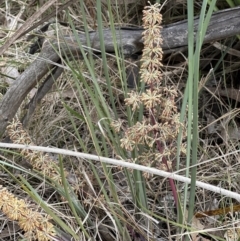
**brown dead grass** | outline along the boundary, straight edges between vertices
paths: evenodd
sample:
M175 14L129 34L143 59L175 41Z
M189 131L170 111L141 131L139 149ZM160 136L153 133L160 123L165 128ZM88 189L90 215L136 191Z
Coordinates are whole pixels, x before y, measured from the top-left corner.
M233 133L239 132L239 113L231 117L234 107L239 107L239 103L235 102L230 98L223 97L203 89L200 99L200 130L212 123L213 129L206 128L200 133L201 137L199 152L198 180L202 181L234 191L240 192L239 173L239 154L225 157L225 154L239 149L239 136L233 138ZM95 153L93 142L89 135L86 124L77 118L73 118L76 128L74 128L67 111L63 106L63 102L81 115L82 107L74 81L69 71L65 71L52 90L44 99L41 105L37 109L28 129L30 135L38 145L59 147L74 150L83 151L79 143L79 137L76 133L76 130L87 147L87 153ZM109 230L115 230L108 217L108 213L103 209L102 204L107 205L106 201L98 195L100 188L87 162L77 160L73 158L65 158L64 162L68 170L73 170L81 177L79 183L79 198L89 212L96 225L106 219L105 225L109 224ZM154 212L170 220L175 220L176 216L173 210L173 202L166 182L160 177L150 177L147 183L147 193L149 204ZM74 230L80 233L78 225L72 217L72 213L65 201L61 200L51 187L43 181L42 182L24 174L35 189L50 206L52 210ZM182 94L187 77L187 50L177 54L165 55L163 71L166 78L171 79L173 84L183 87L178 91ZM227 54L222 62L215 72L213 77L205 83L205 87L236 88L239 71L235 69L230 71L236 60L233 56ZM123 171L116 168L114 175L115 185L118 191L125 215L125 219L134 226L138 233L142 233L142 228L132 215L134 208ZM116 24L121 25L131 24L140 26L142 15L141 11L146 2L130 3L126 0L126 5L112 5ZM198 189L196 197L196 212L228 205L234 201L217 195L205 190ZM164 23L172 23L186 18L186 1L170 1L163 9L163 15ZM118 71L114 63L114 59L109 59L110 76L116 96L116 103L120 116L124 119L126 115L121 86ZM201 58L201 70L204 77L222 55L222 51L209 44L203 46ZM29 200L29 196L22 192L18 183L2 170L1 175L1 182L18 197ZM96 3L92 0L85 1L88 29L96 29ZM104 80L101 59L96 61L95 72L101 89L107 102L109 98ZM160 222L161 227L153 227L153 232L158 233L159 237L168 237L175 234L175 227L166 222ZM68 9L76 27L83 27L82 15L78 3ZM9 222L1 221L3 229L9 228L9 237L2 236L2 240L14 240L21 236L21 232L14 230ZM223 217L214 217L210 219L203 220L204 226L213 229L226 224L222 223ZM97 123L94 107L87 92L82 85L82 91L86 100L90 99L88 108L93 121ZM20 22L24 22L38 8L35 4L25 10ZM9 51L24 56L21 46L26 44L21 39L16 46L12 46ZM10 7L11 15L16 16L20 9L21 4L13 1ZM106 28L109 22L106 5L102 5L104 25ZM19 158L9 155L2 156L8 163L19 163ZM85 76L90 81L89 74L83 62L79 62ZM63 13L58 16L59 21L67 22L67 15ZM104 180L103 170L98 166L100 179ZM6 6L1 2L1 12L6 11ZM222 41L226 45L231 42L231 38ZM235 128L233 132L229 132L229 124ZM197 0L195 6L197 12L200 7ZM8 56L6 63L12 62L12 57ZM186 168L183 159L180 169ZM11 170L16 176L20 173L16 170ZM206 161L216 157L220 158L210 162ZM16 59L18 68L21 60ZM0 89L4 94L6 86ZM113 152L109 146L110 157ZM222 115L226 115L226 119L221 119ZM226 6L221 2L220 7ZM27 54L23 59L28 60ZM182 104L180 98L178 106ZM14 239L12 233L16 231ZM230 116L229 122L225 120ZM86 175L90 181L86 181ZM213 201L218 204L213 205Z

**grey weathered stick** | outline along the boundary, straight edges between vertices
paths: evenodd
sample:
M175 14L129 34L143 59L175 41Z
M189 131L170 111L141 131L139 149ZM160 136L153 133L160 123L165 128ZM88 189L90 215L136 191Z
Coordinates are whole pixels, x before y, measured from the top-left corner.
M0 104L0 137L4 132L8 121L12 120L23 100L30 91L41 79L47 73L54 63L58 61L60 57L51 46L52 43L58 49L58 44L60 44L61 53L62 57L71 56L71 51L75 57L82 55L77 42L74 36L68 36L61 40L56 40L49 44L45 44L39 56L24 72L9 89L3 98ZM240 7L239 7L216 12L212 17L204 40L205 43L233 36L240 33ZM162 33L163 43L163 50L173 49L187 46L187 21L182 21L177 23L169 25L163 27ZM130 29L120 29L116 30L116 37L118 45L123 47L124 55L131 55L142 50L142 29L128 28ZM111 31L107 28L104 32L104 39L106 52L114 54L114 45ZM98 32L90 32L91 46L95 52L100 52L100 44ZM85 33L79 33L78 37L82 45L86 45L86 40ZM195 33L197 32L198 20L196 17L194 24Z
M28 104L25 108L26 110L27 108L27 112L25 115L22 120L23 127L25 128L27 125L33 114L35 109L37 106L52 87L54 83L61 74L63 72L63 68L56 66L53 70L47 77L40 87L39 87L37 91Z

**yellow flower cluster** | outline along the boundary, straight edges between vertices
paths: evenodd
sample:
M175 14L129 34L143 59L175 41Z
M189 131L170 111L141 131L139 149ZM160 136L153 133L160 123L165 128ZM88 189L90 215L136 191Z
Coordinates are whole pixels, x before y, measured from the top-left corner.
M142 63L140 71L141 79L145 83L148 88L145 92L139 93L132 91L128 94L128 98L125 99L125 103L132 108L133 111L137 111L143 105L145 109L145 116L141 122L137 122L134 126L128 128L125 132L125 137L121 139L121 147L122 147L129 151L142 147L154 148L160 155L168 157L175 156L177 145L177 137L179 130L179 128L184 126L179 121L179 114L176 105L175 100L178 94L176 87L166 82L168 81L163 78L162 69L162 58L163 54L162 49L161 27L162 19L159 8L160 4L155 4L153 5L147 6L143 12L143 41L144 47L141 61ZM153 163L153 160L145 159L150 161L144 164ZM150 151L146 153L150 154Z
M24 200L18 199L5 188L0 185L0 209L9 219L13 221L17 221L21 229L25 231L25 235L27 238L27 240L32 240L47 241L52 239L56 234L53 224L49 222L49 218L44 216L38 212L32 210L32 209Z
M33 167L34 169L38 170L45 176L50 177L50 178L58 183L61 183L61 177L60 172L57 171L57 167L55 162L46 154L44 155L41 153L36 151L28 150L22 150L21 153L29 162ZM13 143L17 144L30 145L34 145L34 144L31 139L27 132L23 129L22 124L18 119L14 119L7 127L7 129L9 136ZM65 175L67 175L67 172L65 172Z

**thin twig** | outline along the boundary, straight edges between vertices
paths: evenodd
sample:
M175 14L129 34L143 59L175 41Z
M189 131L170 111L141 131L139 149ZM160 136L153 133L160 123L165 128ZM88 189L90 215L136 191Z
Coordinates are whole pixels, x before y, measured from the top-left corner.
M191 179L174 173L171 173L149 167L128 162L125 160L120 160L109 158L99 156L90 154L72 151L64 149L53 148L38 146L29 146L17 144L4 143L0 142L0 147L5 148L22 149L26 149L44 152L54 153L59 154L78 157L84 159L98 161L115 165L123 167L131 168L137 170L164 177L169 178L189 184L191 183ZM225 196L236 199L238 201L240 201L240 194L218 187L200 181L196 181L196 186ZM223 155L228 156L235 154L240 153L240 150L239 150ZM212 161L220 158L219 156L210 160Z

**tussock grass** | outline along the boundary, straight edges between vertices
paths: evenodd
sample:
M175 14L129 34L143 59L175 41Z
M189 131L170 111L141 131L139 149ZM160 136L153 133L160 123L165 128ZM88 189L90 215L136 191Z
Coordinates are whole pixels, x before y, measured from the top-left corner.
M177 1L173 6L170 1L164 4L161 10L164 25L188 18L189 24L189 48L178 54L164 55L161 68L164 84L169 83L179 96L176 100L177 110L181 115L180 119L188 129L187 139L183 135L175 138L174 148L178 148L177 157L170 157L172 169L182 175L193 178L191 186L175 182L178 193L178 215L175 211L176 208L169 183L162 177L148 175L139 171L73 157L53 155L50 157L55 161L61 180L61 186L49 176L43 176L39 170L33 170L31 165L27 164L28 160L24 155L8 152L1 152L1 184L19 199L24 199L33 206L34 210L48 214L52 219L59 241L61 235L70 235L76 240L100 239L107 240L155 240L159 238L168 239L178 237L187 238L190 231L194 212L235 204L235 200L194 186L196 180L201 181L239 193L239 160L238 148L239 114L236 108L240 105L229 96L225 97L218 94L217 88L231 88L237 84L233 80L238 75L236 59L225 50L217 49L211 44L201 44L208 20L213 10L228 8L226 1L217 1L216 7L213 1ZM125 131L148 116L145 110L142 106L136 114L126 104L124 100L130 91L126 86L127 80L125 70L129 63L116 48L117 58L106 56L104 49L104 41L102 40L102 56L85 55L84 60L64 62L67 68L37 109L26 131L35 143L42 146L53 146L113 158L122 159L163 169L164 165L156 161L154 152L142 143L137 150L126 150L122 148L120 140L126 138ZM142 25L142 9L147 5L146 1L118 4L114 1L90 1L74 3L70 8L57 16L58 20L69 23L74 33L79 27L89 31L109 27L113 30L116 25L121 26L129 24L136 26ZM27 43L22 39L10 48L4 57L5 63L24 71L26 61L28 65L35 56L26 55ZM224 221L224 217L215 217L202 220L205 226L201 231L210 236L215 235L217 240L223 240L223 235L213 231L219 228L226 231L234 221ZM194 15L201 15L201 21L198 42L194 46L191 25ZM34 5L24 10L19 23L26 21L39 6ZM23 5L16 1L9 5L11 15L15 17ZM224 46L234 47L237 41L232 38L220 41ZM117 133L111 125L115 121L122 124L123 130ZM187 156L180 155L181 144L187 144ZM23 234L21 230L14 234L17 241ZM1 12L6 13L7 7L1 2ZM6 84L1 86L1 93L6 93ZM21 118L25 110L21 108L17 116ZM70 173L70 177L65 179L64 170ZM138 88L141 94L145 89L140 84ZM10 222L2 224L3 228L10 227ZM144 154L148 152L148 161ZM201 79L202 86L198 87ZM228 155L231 151L236 154Z

